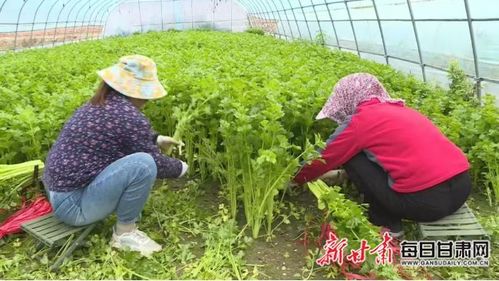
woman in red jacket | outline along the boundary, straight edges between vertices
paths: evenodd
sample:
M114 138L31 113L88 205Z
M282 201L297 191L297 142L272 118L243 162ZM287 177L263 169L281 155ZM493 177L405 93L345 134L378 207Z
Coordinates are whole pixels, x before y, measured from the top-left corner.
M471 190L471 180L468 171L470 166L463 152L442 134L436 126L426 117L414 110L405 106L402 100L392 99L376 77L365 73L357 73L345 77L336 84L332 94L316 118L321 119L328 118L338 123L338 127L328 140L325 149L321 151L321 160L316 160L304 166L295 177L294 182L301 184L314 180L329 171L343 165L350 179L363 195L369 205L368 216L373 224L386 227L396 237L403 235L401 219L408 219L416 221L434 221L451 214L463 205Z

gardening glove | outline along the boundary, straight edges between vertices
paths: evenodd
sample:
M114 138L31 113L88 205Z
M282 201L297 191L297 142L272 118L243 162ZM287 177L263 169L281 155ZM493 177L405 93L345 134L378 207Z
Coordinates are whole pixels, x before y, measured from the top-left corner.
M167 151L168 150L169 150L172 145L180 146L184 144L183 143L172 138L173 137L159 135L157 138L157 145L162 149Z
M324 180L326 182L330 185L339 185L345 182L347 178L347 174L346 174L345 170L337 169L339 170L331 170L320 176L320 179Z
M181 160L182 168L180 175L177 177L179 178L183 177L186 173L188 170L188 164L182 161Z

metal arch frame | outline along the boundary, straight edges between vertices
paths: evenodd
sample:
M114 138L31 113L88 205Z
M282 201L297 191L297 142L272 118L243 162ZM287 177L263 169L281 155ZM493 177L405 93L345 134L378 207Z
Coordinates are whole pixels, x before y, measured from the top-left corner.
M78 6L78 4L84 3L84 1L79 1L73 5L70 10L69 9L68 15L66 19L64 30L63 41L63 45L66 41L65 42L66 37L68 24L72 11L73 13L74 8ZM77 19L78 18L75 18L75 22ZM80 9L81 11L81 8Z
M284 35L285 39L286 37L286 32L283 26L282 25L282 29L283 33L281 34L279 30L279 24L283 25L282 24L283 22L281 17L279 13L276 10L277 14L277 18L276 15L274 13L274 9L269 5L268 1L261 1L266 4L268 5L264 6L268 9L267 12L267 14L271 13L275 21L279 20L279 21L276 25L277 32L279 36ZM274 1L269 1L272 2Z
M254 19L258 14L258 17L260 12L254 4L252 0L249 5L249 9L251 12L251 17L253 18L253 22L254 20ZM248 6L248 5L245 0L243 1L241 1L245 7ZM251 26L255 26L254 22L253 23L250 19L250 24Z
M17 19L15 34L14 45L13 50L16 50L18 34L18 29L19 25L20 17L24 8L26 4L29 0L23 0L23 3L19 11Z
M329 2L328 4L327 0L324 0L324 5L325 5L328 12L328 13L333 30L336 41L337 46L339 50L341 50L341 46L338 35L337 34L336 28L334 24L334 20L331 13L329 6Z
M260 16L260 11L257 7L253 1L249 1L243 0L245 1L239 1L242 2L244 6L248 6L248 4L251 12L252 10L252 13L251 13L253 17L257 15ZM253 26L254 25L250 20L250 24Z
M301 39L303 38L300 27L299 26L296 16L295 10L291 4L290 0L287 0L289 7L289 9L284 9L282 10L285 12L290 9L293 15L294 21L297 27L297 29L299 33L299 38ZM282 7L284 8L284 6Z
M56 41L57 29L60 17L60 16L65 9L73 0L68 0L63 6L61 10L60 10L56 21L56 25L54 31L54 35L53 39L52 46L55 46Z
M247 6L243 1L239 0L237 0L237 4L238 2L246 11L246 17L248 18L248 22L250 27L253 27L253 24L250 19L250 15L252 14L252 10L248 7ZM193 18L191 18L192 24L191 23L191 28L193 28Z
M294 34L292 30L289 18L286 12L284 12L284 13L288 27L290 31L291 39L294 40ZM280 13L278 7L277 9L277 4L276 6L275 1L270 1L274 4L274 8L275 7L277 12ZM284 8L282 1L283 0L279 0L280 3L283 8Z
M238 3L246 10L247 14L247 16L250 27L253 27L253 23L251 22L250 15L254 14L253 13L252 8L248 6L245 2L241 0L237 0ZM193 17L191 19L192 25L191 23L191 28L193 28L194 24L193 26L194 22ZM191 8L192 10L192 7Z
M382 43L383 47L385 61L388 66L389 64L389 60L386 46L384 36L384 34L380 19L376 3L376 0L372 0L372 2L374 9L378 25L380 33Z
M308 24L308 20L307 22L305 13L304 8L303 6L300 6L300 8L302 12L305 22L309 35L310 41L312 41L313 40L309 25Z
M42 0L37 7L37 9L36 9L34 14L33 19L32 27L30 35L30 41L34 40L33 39L34 27L36 23L36 18L38 14L40 7L44 4L45 0Z
M48 20L52 11L55 6L60 0L55 0L51 7L50 8L47 14L46 20L45 23L43 36L43 40L41 45L43 46L44 42L45 44L46 33L48 22Z
M163 0L159 0L160 2L160 8L161 24L161 31L165 30L164 29L163 20L164 19L163 14ZM106 24L107 26L107 22L106 20Z
M111 5L106 6L104 10L103 8L103 12L98 23L100 23L103 27L102 26L101 39L104 35L107 24L108 19L109 21L109 14L117 7L123 3L123 0L118 0L116 1L111 3ZM104 22L104 16L108 15L106 16L108 16ZM105 21L105 25L104 23Z
M279 23L281 24L282 28L283 34L282 34L286 40L288 39L289 35L285 34L287 33L284 25L284 21L282 17L281 16L280 12L278 10L276 5L274 1L269 1L273 4L274 8L273 10L272 10L272 6L271 8L269 3L269 6L272 11L272 14L273 14L274 9L279 19ZM289 23L290 22L285 22L288 24L288 28L290 28ZM279 24L278 25L279 27Z
M2 3L2 5L0 5L0 14L1 12L2 11L5 4L8 0L4 0Z
M99 17L102 18L102 14L103 16L110 5L114 5L116 2L116 0L109 0L105 2L103 2L104 4L97 9L96 8L95 14L92 14L93 18L93 20L91 20L91 25L89 26L94 26L98 25L98 19ZM88 31L87 29L87 33L88 35ZM91 37L94 38L96 37Z
M190 2L190 6L191 20L191 28L194 29L194 17L193 4L193 0L188 1Z
M95 24L96 18L99 13L103 7L111 1L114 1L112 0L105 0L95 5L92 11L89 15L88 22L86 30L85 40L88 40L89 30L90 26ZM93 22L92 20L93 17Z
M319 30L320 33L323 38L324 35L322 31L322 28L320 23L319 20L317 13L316 8L317 5L313 5L313 9L316 20Z
M91 5L90 4L91 0L87 0L89 1L84 4L84 5L79 8L76 14L76 15L73 26L73 31L75 30L78 22L78 19L80 16L81 11L88 5L90 7L86 10L88 11L89 10ZM81 33L78 37L79 40L81 37ZM65 42L66 37L65 36L63 42ZM83 22L83 17L81 21ZM81 27L80 30L81 32Z
M257 13L261 19L263 19L268 20L268 19L267 15L266 15L264 10L260 4L261 3L257 0L251 0L250 3L254 4L254 7L256 7Z
M479 100L481 99L481 83L479 67L479 63L476 44L475 42L475 38L473 28L473 23L471 19L471 16L469 6L469 2L468 0L464 0L465 9L467 17L468 26L471 43L473 55L474 64L475 72L475 88L476 94Z
M262 3L266 2L265 1L255 0L257 4L257 5L260 9L262 17L263 18L267 21L267 24L272 21L271 20L270 13Z
M413 30L417 47L418 51L419 63L420 66L422 71L423 81L427 81L425 65L423 59L422 53L421 46L417 30L416 21L415 23L412 7L410 0L406 0L407 5L410 16L411 22L412 22Z
M262 0L263 1L257 0L255 0L260 6L262 10L262 14L263 14L267 21L267 24L273 20L277 20L277 19L274 14L272 11L272 16L271 18L271 13L268 8L265 4L266 1ZM272 18L273 16L273 19Z
M89 2L88 7L88 8L83 15L83 18L81 20L80 30L83 30L83 25L85 25L85 20L87 17L88 12L89 12L91 8L92 10L92 4L91 6ZM80 38L78 38L78 42L80 42L83 37L84 36L80 36ZM87 29L88 31L88 26Z
M249 4L244 0L242 1L238 1L251 13L249 13L251 16L249 20L250 24L250 26L254 27L254 22L250 19L255 16L257 12L255 7L252 4L254 3Z
M343 1L344 4L347 12L348 18L350 22L351 27L354 39L357 52L358 56L361 57L360 51L356 34L354 26L351 15L348 4L348 1Z
M139 15L139 21L140 25L141 33L143 32L143 25L141 11L140 0L137 0ZM102 22L102 19L101 20Z
M96 10L95 15L91 14L94 16L92 21L91 26L95 26L98 25L99 21L98 19L102 19L103 17L106 13L109 7L114 5L118 3L117 0L109 0L103 3L105 4L101 6ZM103 35L104 31L104 26L101 32L101 35Z

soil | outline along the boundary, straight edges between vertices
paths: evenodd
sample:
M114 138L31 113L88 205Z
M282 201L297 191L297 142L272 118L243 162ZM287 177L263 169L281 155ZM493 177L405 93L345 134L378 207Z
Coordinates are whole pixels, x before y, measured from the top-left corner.
M49 28L45 30L23 31L17 32L17 37L15 32L0 33L0 51L13 50L61 43L85 40L90 39L95 39L100 37L104 26L74 26L70 24L66 27L57 28Z

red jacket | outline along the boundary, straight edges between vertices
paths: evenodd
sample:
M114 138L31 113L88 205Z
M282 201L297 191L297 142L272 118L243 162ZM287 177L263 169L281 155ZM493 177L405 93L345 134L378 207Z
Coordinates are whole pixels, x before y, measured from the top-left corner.
M469 169L469 164L464 153L441 133L437 127L432 124L430 120L413 109L401 105L382 103L375 99L360 104L356 112L350 120L340 125L327 142L327 146L321 153L323 160L315 160L311 163L304 166L296 176L294 181L300 184L317 179L321 175L345 163L361 151L365 152L371 160L377 162L389 175L393 190L403 193L415 192L429 188L445 181Z

